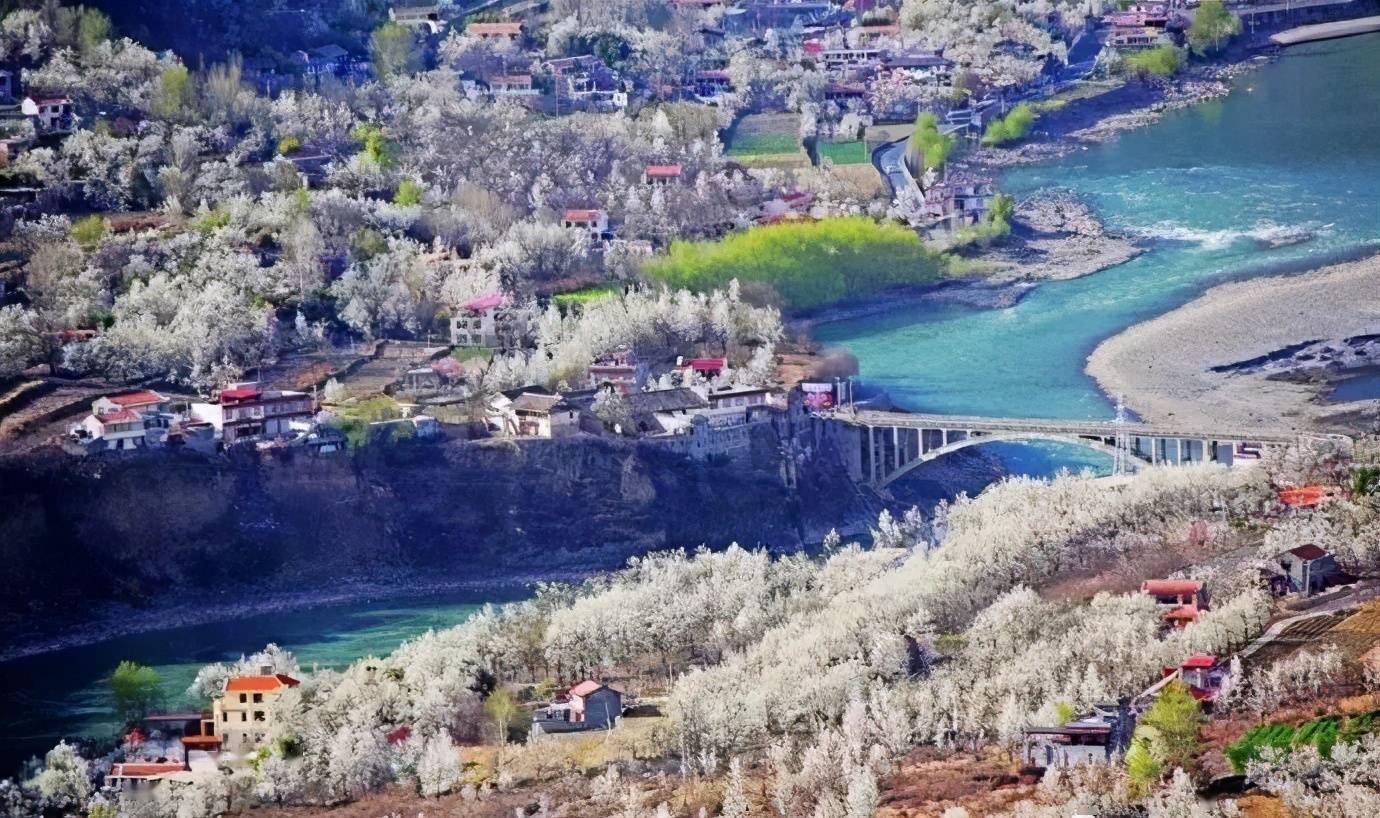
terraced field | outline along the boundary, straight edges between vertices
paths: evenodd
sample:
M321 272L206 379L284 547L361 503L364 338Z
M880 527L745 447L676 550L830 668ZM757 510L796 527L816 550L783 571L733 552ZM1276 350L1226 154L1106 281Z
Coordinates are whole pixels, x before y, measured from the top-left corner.
M1285 657L1302 648L1317 650L1329 645L1337 647L1348 661L1355 661L1380 643L1380 600L1372 600L1353 613L1341 612L1300 621L1286 629L1281 635L1252 655L1248 662L1253 666L1266 666Z

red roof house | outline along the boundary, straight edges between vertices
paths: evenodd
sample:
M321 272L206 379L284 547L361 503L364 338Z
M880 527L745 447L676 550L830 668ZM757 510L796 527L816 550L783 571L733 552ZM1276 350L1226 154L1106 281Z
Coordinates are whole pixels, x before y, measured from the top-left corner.
M668 184L677 180L682 176L683 169L680 164L666 164L662 165L650 165L645 168L643 178L644 184Z
M226 692L265 692L276 691L283 687L296 687L301 683L297 680L284 674L274 674L272 675L255 675L235 677L228 680L225 688Z

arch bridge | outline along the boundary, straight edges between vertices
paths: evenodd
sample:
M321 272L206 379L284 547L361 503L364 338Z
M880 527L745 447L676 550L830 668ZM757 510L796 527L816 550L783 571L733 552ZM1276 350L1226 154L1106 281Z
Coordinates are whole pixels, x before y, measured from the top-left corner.
M883 488L923 464L968 447L1003 441L1019 442L1046 441L1075 444L1110 455L1118 473L1158 464L1182 465L1209 462L1232 464L1258 460L1265 449L1288 445L1308 435L1289 430L1194 429L1123 421L1074 421L1043 419L991 418L861 410L839 410L832 418L859 431L859 457L850 464L855 480ZM1350 442L1344 435L1330 435L1337 438Z

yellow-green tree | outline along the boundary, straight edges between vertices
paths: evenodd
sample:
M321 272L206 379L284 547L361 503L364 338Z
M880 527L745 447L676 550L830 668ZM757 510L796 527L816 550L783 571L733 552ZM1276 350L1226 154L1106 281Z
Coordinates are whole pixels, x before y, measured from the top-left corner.
M923 112L918 115L906 149L906 161L912 173L918 175L927 170L940 167L946 160L954 145L954 140L940 132L937 119L933 113Z
M188 119L194 112L196 97L192 79L187 68L181 65L174 65L166 68L161 73L152 106L153 113L160 118L173 121L182 121Z
M370 51L375 73L381 79L412 74L419 70L421 61L417 48L417 41L411 29L390 20L378 27L372 34L370 40Z
M1229 11L1222 0L1204 0L1195 12L1193 22L1186 35L1189 46L1196 55L1202 56L1220 50L1226 41L1240 32L1242 26L1240 18Z
M1168 770L1188 767L1198 747L1201 713L1199 705L1181 680L1175 679L1162 690L1155 702L1139 720L1126 759L1128 772L1137 791L1144 793Z
M141 718L161 697L161 680L157 672L151 668L126 659L118 665L110 680L110 685L116 714L125 721Z

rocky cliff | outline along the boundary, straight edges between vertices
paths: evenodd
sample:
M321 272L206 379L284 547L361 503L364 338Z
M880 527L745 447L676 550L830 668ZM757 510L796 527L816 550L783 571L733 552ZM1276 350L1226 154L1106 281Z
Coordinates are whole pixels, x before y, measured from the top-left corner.
M568 576L621 565L629 555L670 547L725 546L730 542L788 550L819 539L831 527L866 520L876 513L875 498L853 487L824 453L816 452L789 487L782 478L781 447L769 429L761 429L747 461L695 463L646 445L589 438L556 441L406 444L372 447L350 456L267 456L250 453L211 458L168 452L81 459L46 450L0 462L0 554L9 587L0 598L0 637L26 639L91 618L108 602L153 606L166 599L223 601L240 593L315 591L346 581L404 584L414 579Z

